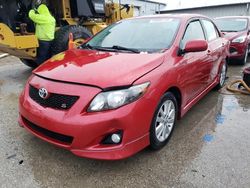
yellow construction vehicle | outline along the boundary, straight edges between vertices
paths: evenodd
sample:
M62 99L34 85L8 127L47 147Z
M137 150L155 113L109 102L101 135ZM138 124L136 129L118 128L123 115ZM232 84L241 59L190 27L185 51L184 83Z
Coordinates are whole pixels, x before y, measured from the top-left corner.
M66 50L68 45L69 35L71 32L73 35L73 39L76 44L80 44L85 40L100 31L108 25L125 18L133 17L133 5L122 5L111 1L105 3L105 0L47 0L40 3L46 3L57 22L57 31L55 34L55 40L53 41L52 48L53 54L55 54ZM34 0L0 0L0 51L19 57L22 61L22 62L31 67L36 67L36 58L38 45L38 40L34 33L34 25L28 17L28 13L34 3Z

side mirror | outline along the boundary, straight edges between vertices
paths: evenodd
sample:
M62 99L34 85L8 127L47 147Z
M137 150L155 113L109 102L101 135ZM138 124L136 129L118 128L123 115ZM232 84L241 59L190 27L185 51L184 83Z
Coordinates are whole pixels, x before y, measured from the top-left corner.
M193 52L197 52L206 51L208 49L208 45L207 41L203 40L191 40L193 41L188 41L185 46L184 51L184 53Z

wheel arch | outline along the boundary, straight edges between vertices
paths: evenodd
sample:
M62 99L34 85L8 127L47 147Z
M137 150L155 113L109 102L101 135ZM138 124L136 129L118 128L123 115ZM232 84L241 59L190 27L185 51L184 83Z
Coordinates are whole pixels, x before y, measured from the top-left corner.
M170 92L174 95L177 101L178 107L178 120L181 116L181 112L182 100L182 95L181 91L178 87L174 86L170 87L165 93Z

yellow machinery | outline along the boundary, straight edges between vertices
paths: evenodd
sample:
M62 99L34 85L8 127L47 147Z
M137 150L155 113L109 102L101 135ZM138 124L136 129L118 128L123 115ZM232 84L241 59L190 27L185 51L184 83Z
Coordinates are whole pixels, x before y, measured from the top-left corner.
M38 46L38 41L35 35L33 34L26 35L22 35L18 33L14 33L6 24L0 23L0 51L16 56L20 58L27 59L35 59L36 55L36 50Z
M133 17L134 8L133 5L122 5L112 2L104 3L104 0L48 0L46 2L57 21L58 30L56 36L59 36L58 41L61 42L63 38L65 44L61 43L57 45L55 43L55 53L66 50L67 43L68 39L65 40L65 35L60 34L61 30L68 35L69 33L73 33L75 41L80 43L103 29L108 25L125 18ZM34 26L32 30L28 28L32 23L25 23L24 15L28 15L30 0L0 0L0 24L0 51L19 57L28 66L34 67L37 65L33 62L36 58L38 45L38 40L34 34ZM18 18L18 15L12 15L8 18L5 14L15 14L23 11L24 13L20 15L20 19L16 20L11 17ZM84 34L81 35L74 35L75 30ZM14 8L13 4L17 4L16 9ZM5 12L1 11L1 7ZM96 11L93 10L97 7ZM54 42L56 43L56 38Z

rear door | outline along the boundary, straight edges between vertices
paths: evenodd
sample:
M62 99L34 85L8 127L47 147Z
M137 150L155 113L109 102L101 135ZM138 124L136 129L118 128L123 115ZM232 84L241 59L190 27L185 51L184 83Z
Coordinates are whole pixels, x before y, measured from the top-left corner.
M225 43L224 45L224 40L221 38L219 33L214 23L209 20L205 19L202 19L201 22L204 28L205 33L207 42L208 42L208 59L209 63L207 64L208 72L209 70L208 77L208 83L206 84L210 85L216 78L218 74L220 66L220 64L223 60L225 58L223 54Z
M202 52L195 52L185 53L182 57L179 63L181 70L183 74L181 81L181 85L184 90L185 90L184 95L186 103L185 105L187 104L202 92L205 88L207 84L209 75L209 71L207 69L209 63L207 54L207 50ZM205 40L205 34L203 30L202 26L199 20L198 19L196 20L192 20L187 26L184 34L180 43L180 49L184 49L186 44L188 41L197 40Z

